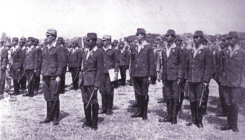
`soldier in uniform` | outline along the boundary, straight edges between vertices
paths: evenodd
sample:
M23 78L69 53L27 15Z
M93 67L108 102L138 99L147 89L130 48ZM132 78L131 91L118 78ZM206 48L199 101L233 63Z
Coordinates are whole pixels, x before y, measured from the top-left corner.
M112 111L114 95L114 90L116 79L113 83L113 79L111 79L115 77L110 77L109 74L109 70L114 70L116 78L117 80L119 68L119 61L118 54L115 49L112 48L111 43L111 37L110 35L106 35L102 37L103 43L103 48L104 68L103 83L102 81L103 85L101 92L102 98L102 108L100 113L107 113L105 114L110 115L113 113Z
M98 126L97 127L98 118L98 114L99 106L97 98L97 92L100 87L101 87L102 81L104 61L103 58L103 52L100 48L99 50L96 45L97 41L97 34L95 33L88 33L87 36L87 45L89 49L86 53L85 57L83 60L83 65L81 82L80 86L82 93L82 97L84 105L85 118L86 120L83 125L85 127L90 127L93 129L97 130Z
M42 50L39 44L39 40L36 38L34 38L34 46L35 48L38 61L36 62L38 63L36 72L34 73L36 74L35 77L34 92L35 95L39 94L38 93L39 88L40 84L40 77L41 71L42 55Z
M8 59L8 51L4 45L2 44L4 43L1 39L0 42L0 99L3 98L4 91L5 87L5 83L6 71Z
M12 94L17 95L19 94L20 87L21 71L23 62L22 64L22 57L23 59L21 48L18 44L19 40L17 37L14 37L12 40L11 54L10 67L10 76L12 77L14 86L14 93Z
M121 75L121 82L120 82L122 86L125 86L126 82L126 72L129 55L127 51L125 45L124 47L124 42L120 42L119 45L120 54L119 61L120 59L119 67Z
M147 111L149 99L148 91L149 87L149 85L153 77L155 72L154 65L154 57L153 48L147 43L145 39L146 35L146 31L142 28L138 28L136 34L138 42L135 48L132 48L131 53L131 71L133 80L134 88L135 91L137 95L136 95L138 103L138 108L137 112L132 115L131 117L135 118L136 117L142 117L143 120L147 120ZM150 76L150 80L149 82L149 78Z
M42 79L42 88L47 105L47 115L45 119L39 123L49 123L49 122L53 121L53 125L58 125L59 123L59 119L60 103L59 99L60 87L61 75L62 77L64 59L60 48L57 44L56 41L57 35L57 31L53 29L49 29L46 33L46 41L43 47L42 54L42 66L41 73L43 78Z
M78 88L79 74L81 70L81 66L83 57L83 53L81 49L79 48L77 40L73 40L72 42L72 46L69 52L68 59L68 63L69 71L71 72L72 78L72 85L71 89L73 90L77 90Z
M237 126L238 116L239 98L241 97L240 92L240 88L242 87L244 88L245 79L243 78L244 70L245 52L241 47L239 43L238 33L233 31L228 33L228 37L229 41L229 45L228 47L224 49L221 64L223 75L224 76L221 82L221 85L223 90L226 112L227 119L227 123L228 124L223 127L221 127L221 130L227 130L231 129L232 131L237 132L239 131Z
M189 89L188 88L189 93L189 97L190 103L191 112L192 122L188 123L187 126L191 126L193 124L197 125L200 128L204 127L203 126L202 120L205 107L205 101L208 100L203 97L206 97L204 92L206 88L207 87L211 77L211 53L209 49L204 47L203 43L202 42L204 38L204 35L202 31L196 31L193 36L194 40L194 45L192 49L188 50L187 67L187 77Z
M163 119L159 119L159 122L171 122L171 124L177 124L177 119L178 109L180 97L180 89L179 85L182 79L183 79L182 56L182 51L180 47L176 45L175 40L176 35L174 30L170 29L166 33L165 37L167 42L167 44L165 47L162 52L162 77L163 85L166 96L167 113L167 117Z
M20 91L21 89L23 93L25 93L26 87L26 81L27 83L26 79L27 80L25 75L25 71L23 67L25 57L26 49L26 43L27 41L25 37L21 37L19 43L20 48L21 46L21 54L22 58L21 56L22 61L21 59L22 65L20 77Z
M26 96L32 97L34 96L34 92L36 79L36 74L38 67L38 57L37 52L34 45L35 39L33 37L29 37L27 43L28 48L27 49L25 55L24 63L23 68L25 71L25 75L27 79L28 82L27 86L28 90L28 93L23 95Z

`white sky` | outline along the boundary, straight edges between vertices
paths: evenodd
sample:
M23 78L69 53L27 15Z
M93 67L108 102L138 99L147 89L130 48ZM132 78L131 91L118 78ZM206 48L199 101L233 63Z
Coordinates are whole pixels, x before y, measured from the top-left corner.
M169 28L175 29L177 33L192 32L196 30L203 30L206 34L226 33L232 30L241 31L245 32L245 0L0 0L0 15L1 19L0 24L0 33L5 31L8 36L26 37L31 36L42 38L46 37L45 36L46 29L53 28L58 30L58 36L68 37L83 36L88 32L97 32L99 37L105 34L110 34L114 38L135 34L137 28L141 27L145 28L147 32L164 34Z

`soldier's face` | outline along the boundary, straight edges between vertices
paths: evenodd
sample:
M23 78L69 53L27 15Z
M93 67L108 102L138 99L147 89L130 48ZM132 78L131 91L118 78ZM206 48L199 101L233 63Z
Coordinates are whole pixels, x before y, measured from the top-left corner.
M26 42L24 40L20 40L19 44L20 46L24 46Z
M46 43L49 44L53 42L54 42L54 41L56 37L50 34L47 34L46 37Z
M194 42L197 46L198 45L201 43L201 37L199 36L194 36L193 40L194 38Z
M12 43L14 46L18 44L18 42L19 41L15 40L13 41L12 42Z
M171 35L166 35L165 37L167 42L169 43L173 41L174 39L175 38Z
M232 37L233 38L229 38L229 44L233 46L234 45L238 43L238 38Z
M144 35L142 34L138 34L137 36L137 40L140 41L142 41L144 37Z
M29 46L31 46L33 44L32 41L28 41L27 44Z
M177 46L181 46L182 45L182 41L181 40L177 40L176 43Z

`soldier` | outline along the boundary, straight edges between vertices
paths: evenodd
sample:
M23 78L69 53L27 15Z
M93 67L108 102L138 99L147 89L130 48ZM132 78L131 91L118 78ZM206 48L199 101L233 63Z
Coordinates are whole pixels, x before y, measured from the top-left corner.
M211 54L209 49L204 47L203 43L202 45L203 38L204 40L204 35L202 31L196 31L193 36L194 40L194 45L192 49L188 50L187 67L187 77L189 89L188 88L189 94L190 106L191 110L192 122L188 123L187 126L191 126L193 124L197 125L200 128L204 127L203 126L202 120L205 107L205 103L204 103L207 99L204 98L206 93L205 90L208 85L209 82L211 77Z
M8 62L7 60L6 75L5 74L6 78L5 76L6 84L6 90L5 91L10 94L9 92L11 87L11 82L12 80L10 72L10 64L11 66L10 62L12 62L11 57L11 44L7 44L9 45L6 45L7 54L8 54L7 58Z
M3 97L5 85L5 81L6 73L8 58L8 51L6 47L5 48L4 43L1 39L0 42L0 99L4 98Z
M65 47L65 43L63 38L62 37L58 37L57 41L57 45L61 48L61 50L64 60L63 66L63 70L61 78L60 94L64 94L65 92L65 76L68 63L68 57L69 53L67 48Z
M136 34L138 42L135 48L132 48L131 53L131 69L134 86L134 89L137 95L138 107L138 109L136 113L131 116L133 118L138 117L142 117L143 120L147 120L147 110L149 99L148 91L150 82L153 78L155 72L154 65L154 55L152 47L147 43L145 39L146 35L146 31L142 28L138 28ZM150 76L150 80L149 82L149 78Z
M229 45L228 47L224 49L221 64L223 75L224 76L221 82L221 85L223 90L226 112L227 119L227 123L228 124L223 127L221 127L221 130L227 130L231 129L232 131L237 132L239 131L237 126L238 116L238 102L241 94L240 92L240 88L242 87L244 88L245 79L243 78L244 70L245 52L241 47L239 43L238 33L233 31L228 34Z
M127 65L128 61L127 63L129 57L128 50L127 52L125 45L124 47L124 42L120 42L119 45L120 54L119 61L120 59L119 67L121 75L121 85L125 86L126 82L126 73Z
M69 52L68 59L68 63L69 71L71 72L72 78L72 85L71 90L77 90L78 88L79 74L81 70L81 66L83 57L83 53L81 49L79 48L77 40L73 40L72 42L72 46Z
M169 29L166 34L165 36L167 43L165 47L162 52L162 78L164 90L166 95L167 113L167 117L163 119L159 119L159 122L171 122L171 124L177 124L177 119L178 109L180 97L180 89L179 85L181 80L183 79L182 56L182 51L180 47L176 45L175 40L176 34L175 36L175 31L171 29Z
M102 50L97 48L96 44L97 38L97 34L95 33L88 33L86 38L87 42L88 51L87 51L85 56L86 56L83 60L83 66L80 86L82 94L82 97L84 105L85 118L86 120L83 125L83 127L90 127L93 129L97 130L98 126L97 127L98 118L98 114L99 106L97 98L97 92L99 88L100 88L102 83L103 69L103 62L104 64L103 56L103 52ZM92 115L91 113L92 110Z
M23 59L21 48L18 44L19 40L17 37L14 37L12 40L11 54L10 67L10 76L12 77L14 86L14 91L13 95L18 95L19 93L20 87L21 71L23 62L22 64L22 57Z
M23 67L25 71L25 75L27 79L28 83L27 85L28 91L28 93L27 94L23 94L23 96L27 96L32 97L34 96L34 92L36 80L36 73L38 69L38 57L37 52L34 45L35 41L36 40L32 37L28 37L28 39L27 44L28 48L25 54L24 64Z
M111 37L110 35L106 35L102 37L103 43L103 50L104 68L103 83L103 87L101 91L102 99L102 108L100 112L101 114L103 113L107 113L105 114L110 115L113 113L112 111L114 95L114 89L116 82L116 80L115 81L111 78L115 78L114 77L110 77L109 72L109 70L114 70L116 77L117 80L119 68L119 63L118 54L115 49L112 48L111 43Z
M42 66L41 73L43 78L42 79L42 88L47 105L47 115L45 119L39 123L48 123L52 121L53 121L53 125L58 125L59 123L59 119L60 103L59 99L60 87L60 83L63 70L64 60L61 49L60 48L57 44L56 41L57 35L57 31L53 29L49 29L46 33L46 41L43 47L42 56Z
M22 61L21 59L22 64L20 80L20 90L24 93L25 93L26 87L26 81L27 83L26 79L27 80L25 75L25 71L23 67L24 63L25 56L26 50L26 39L25 37L21 37L19 43L20 48L21 46L21 57Z
M38 63L36 72L35 73L35 79L34 90L34 94L37 95L38 93L39 88L40 84L40 77L41 71L42 55L42 50L39 44L39 40L36 38L34 38L34 46L35 48L38 61L36 62Z

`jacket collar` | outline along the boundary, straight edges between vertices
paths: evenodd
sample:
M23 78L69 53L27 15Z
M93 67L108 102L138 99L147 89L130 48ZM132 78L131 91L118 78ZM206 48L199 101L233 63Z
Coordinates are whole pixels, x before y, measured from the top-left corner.
M230 57L232 57L235 53L236 55L236 53L240 48L240 47L237 43L237 46L236 44L234 48L233 51L231 46L228 47L228 49L230 52Z

